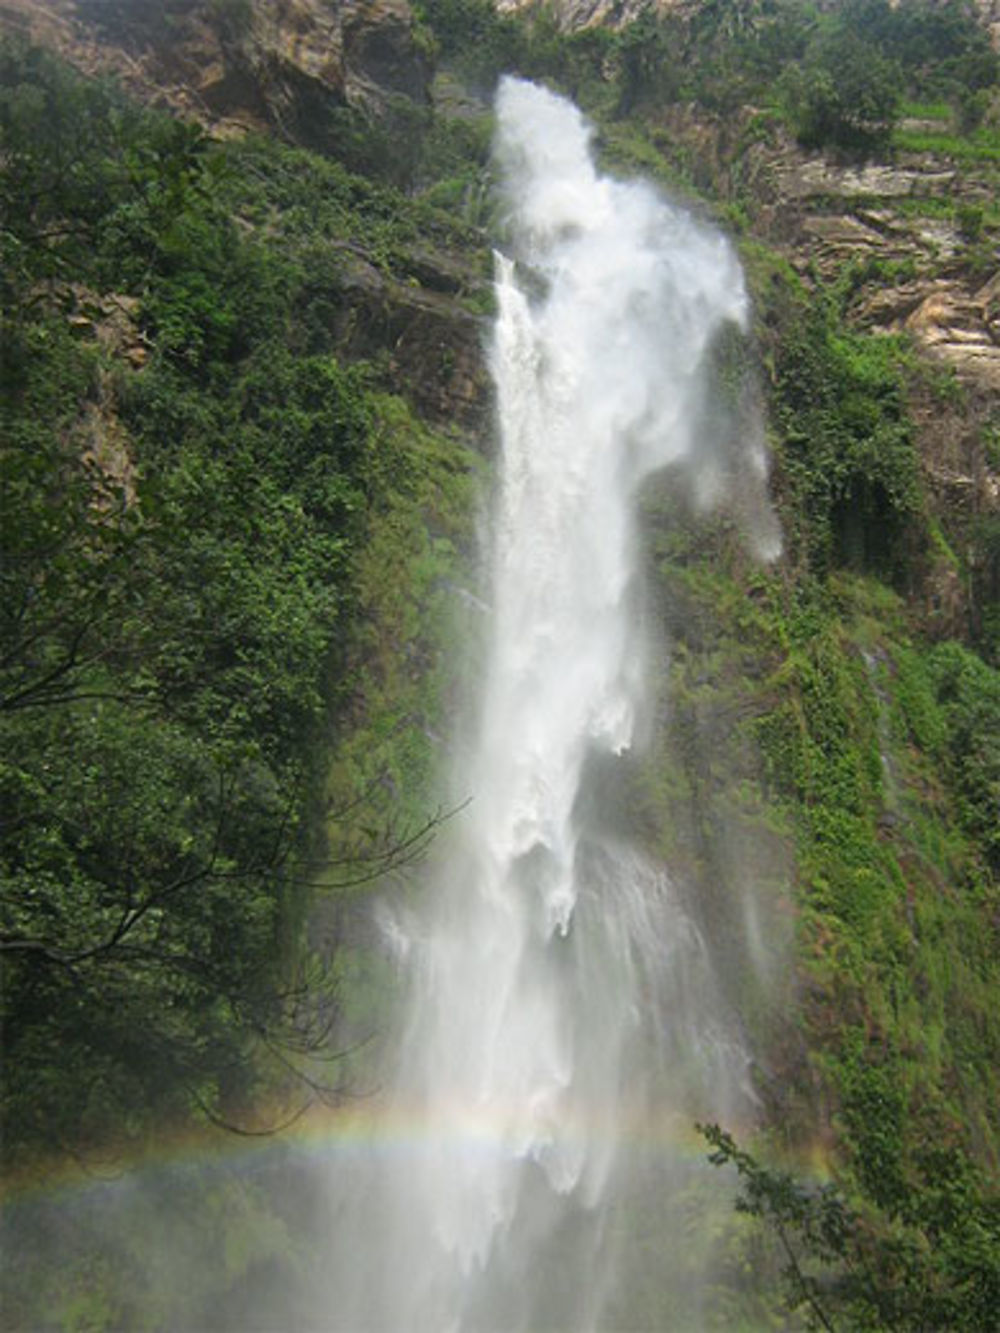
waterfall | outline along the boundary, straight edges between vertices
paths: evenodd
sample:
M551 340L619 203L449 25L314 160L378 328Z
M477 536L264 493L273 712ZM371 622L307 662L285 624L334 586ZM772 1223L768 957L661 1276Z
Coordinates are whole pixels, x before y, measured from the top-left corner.
M390 929L409 976L405 1014L386 1115L409 1132L372 1175L359 1167L349 1256L341 1259L330 1319L346 1328L416 1333L603 1328L628 1243L630 1190L649 1162L635 1146L667 1139L670 1124L722 1113L738 1101L747 1058L720 1001L706 942L670 875L608 827L587 787L593 766L636 745L649 673L637 566L636 499L642 480L670 463L705 504L725 487L727 460L698 434L706 400L705 359L726 326L746 326L748 305L740 267L727 240L644 184L612 180L594 168L588 124L570 103L537 86L506 78L498 94L497 154L507 206L505 253L496 257L498 311L490 350L501 446L491 532L492 616L473 744L458 785L471 798L453 854L421 907L394 915Z

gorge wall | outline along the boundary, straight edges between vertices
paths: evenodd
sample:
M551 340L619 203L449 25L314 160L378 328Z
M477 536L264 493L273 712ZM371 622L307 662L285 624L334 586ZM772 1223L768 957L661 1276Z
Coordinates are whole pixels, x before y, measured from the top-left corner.
M910 1227L939 1287L973 1232L942 1236L932 1206L947 1168L969 1228L979 1227L998 1163L997 832L1000 613L1000 291L996 85L964 113L960 98L905 102L878 143L804 146L789 85L759 78L772 11L740 5L751 34L730 33L709 5L666 6L652 15L573 5L562 17L429 2L419 23L402 0L339 5L316 0L0 1L0 32L38 43L87 76L111 74L137 103L168 114L145 122L31 56L6 57L4 177L45 184L3 227L15 351L13 536L24 535L12 596L13 688L2 695L7 791L32 837L4 836L4 948L20 1070L4 1095L18 1155L149 1146L164 1120L265 1129L302 1105L268 1043L320 1087L308 1040L332 1021L349 1051L329 1091L335 1104L363 1082L391 971L358 893L387 868L389 894L408 894L406 847L427 819L482 612L476 528L493 453L483 338L492 309L490 243L506 226L492 190L489 93L501 68L568 88L591 115L603 168L647 178L730 232L741 253L754 310L751 336L719 340L708 428L723 460L765 430L785 549L768 565L747 549L751 515L738 494L704 523L697 489L669 468L642 488L642 547L654 676L643 745L587 776L599 816L684 882L754 1059L753 1089L772 1148L829 1167L874 1222ZM249 1255L218 1264L184 1317L203 1320L217 1297L234 1327L270 1288L267 1265L287 1276L312 1241L279 1237L266 1208ZM297 1009L294 985L259 1001L293 1023L260 1028L254 961L303 958L331 987ZM47 1270L28 1255L15 1275L17 1307L91 1299L86 1262ZM152 945L179 938L187 972L158 979L141 950L118 952L120 921ZM47 507L60 515L67 556L46 571ZM246 948L243 971L191 971L207 949L228 963ZM152 1306L174 1319L180 1295L157 1289ZM82 697L50 690L48 670L78 683ZM40 690L45 709L19 710L24 690ZM201 791L207 817L196 825L187 791ZM112 596L93 601L93 563ZM735 1272L745 1239L727 1231Z

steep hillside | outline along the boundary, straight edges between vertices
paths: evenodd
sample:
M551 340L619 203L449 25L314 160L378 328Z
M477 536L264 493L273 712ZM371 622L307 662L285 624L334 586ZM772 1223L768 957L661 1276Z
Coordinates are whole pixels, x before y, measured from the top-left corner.
M328 984L298 947L309 885L324 878L365 880L394 862L429 811L426 752L404 776L375 744L348 789L325 791L333 735L348 730L395 667L360 651L386 606L426 611L473 521L450 494L469 470L486 399L478 351L485 257L469 228L328 161L261 139L209 140L197 126L136 106L108 85L83 79L38 48L3 48L4 532L4 788L5 1150L30 1154L143 1135L148 1115L187 1111L238 1122L263 1066L311 1049L324 1021L297 1008L295 994ZM385 783L414 788L406 813L386 813ZM427 560L400 588L393 586L409 560ZM336 818L342 801L356 816L346 832ZM425 631L399 626L417 652ZM398 690L385 709L405 708Z
M489 93L502 70L550 80L588 109L607 166L648 176L736 237L756 304L753 334L718 346L719 396L709 426L721 441L765 427L785 547L776 562L755 560L739 504L708 522L669 473L643 492L645 574L657 639L655 715L647 748L593 776L611 824L626 829L685 882L755 1053L761 1151L795 1163L819 1160L859 1211L886 1299L861 1325L990 1329L1000 1263L996 1218L1000 1081L1000 112L995 4L837 4L498 7L481 0L331 4L316 0L0 0L0 235L4 316L4 654L0 684L6 1148L11 1173L55 1155L138 1148L174 1123L265 1129L311 1100L336 1101L364 1076L365 1051L320 1075L315 1059L337 1023L340 1045L363 1044L379 1024L385 973L356 896L424 847L440 816L434 787L473 617L476 519L490 459L490 404L482 350L491 302L489 244L504 223L491 194ZM137 1261L106 1301L90 1292L84 1227L63 1271L21 1250L10 1286L17 1320L66 1327L117 1327L147 1299L152 1325L177 1314ZM255 1202L231 1265L185 1308L188 1320L248 1308L262 1264L292 1270L295 1244ZM737 1236L727 1238L728 1288L769 1321ZM722 1295L705 1320L730 1328Z
M132 96L195 119L221 136L262 129L318 141L345 109L387 115L397 101L406 113L427 103L431 61L415 35L412 17L404 0L328 5L316 0L229 0L203 4L190 0L118 0L4 0L0 13L5 28L58 53L85 74L115 75Z

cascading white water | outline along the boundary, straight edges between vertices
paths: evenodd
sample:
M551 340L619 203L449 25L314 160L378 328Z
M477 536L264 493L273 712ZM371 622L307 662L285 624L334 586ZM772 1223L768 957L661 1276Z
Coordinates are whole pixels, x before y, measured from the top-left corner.
M738 263L726 241L645 186L601 177L591 161L588 126L573 105L534 85L507 79L498 92L498 156L508 198L511 257L497 257L498 314L491 353L502 448L492 536L492 623L474 752L459 782L472 799L458 851L422 911L393 918L392 933L409 971L408 1014L389 1100L413 1133L380 1173L350 1186L364 1198L367 1233L356 1238L334 1302L344 1327L419 1333L598 1328L613 1284L632 1140L642 1125L687 1112L692 1089L708 1114L734 1096L745 1059L722 1018L706 947L666 873L595 825L582 810L588 762L633 745L645 678L633 509L641 480L668 463L686 468L695 492L708 496L721 486L720 461L698 438L707 353L726 323L745 324L748 304Z

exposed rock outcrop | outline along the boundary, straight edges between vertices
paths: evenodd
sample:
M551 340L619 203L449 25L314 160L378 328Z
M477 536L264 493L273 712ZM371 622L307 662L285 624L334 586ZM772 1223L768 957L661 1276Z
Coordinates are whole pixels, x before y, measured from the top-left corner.
M165 105L181 115L198 120L216 134L268 128L309 144L328 112L342 107L382 116L392 113L400 98L423 107L429 98L430 61L416 36L407 0L217 0L209 5L195 0L0 0L0 30L16 31L55 50L85 73L116 74L126 89L143 101Z
M696 114L688 107L672 107L662 114L668 145L679 145L697 165L698 184L710 192L737 201L752 214L751 230L780 250L801 275L835 281L852 264L861 287L851 313L865 327L909 333L932 357L952 367L971 387L994 392L1000 385L1000 363L998 237L989 218L995 183L990 164L956 163L943 153L897 153L890 162L845 162L828 153L803 151L780 126L772 125L764 135L754 135L754 110L746 109L738 123ZM949 126L934 122L938 133L946 133Z
M937 281L902 324L922 346L953 367L964 378L1000 391L1000 270L997 275L979 291L969 296L958 284Z
M981 21L991 36L994 48L1000 50L1000 0L973 0L975 7L979 13Z
M429 100L431 62L419 45L407 0L140 0L0 0L0 31L15 31L53 50L87 74L113 74L136 99L195 119L218 137L266 128L313 147L336 151L337 112L347 110L382 119L390 136L400 102L419 111ZM480 320L462 301L483 286L479 276L430 248L414 247L396 278L389 278L360 247L343 245L340 299L333 335L344 356L379 359L392 386L410 397L429 418L475 429L481 423L487 400ZM147 350L123 306L68 287L61 302L80 337L97 339L136 370L144 363Z
M618 26L626 24L650 8L660 13L697 9L699 0L549 0L548 7L557 15L560 22L566 29L576 29L598 24ZM995 47L1000 50L1000 0L972 0L982 23L991 36ZM497 7L502 13L528 9L537 4L537 0L497 0Z
M826 153L803 153L779 125L766 126L753 108L724 118L677 104L660 112L665 152L674 144L692 166L696 186L747 209L752 231L783 252L800 273L831 279L851 264L864 272L852 313L864 327L911 334L928 355L953 369L974 389L993 394L1000 385L1000 272L968 263L969 242L956 217L957 204L989 214L992 178L934 153L899 154L893 162L843 162ZM88 73L112 72L139 98L197 119L217 135L265 128L324 151L338 151L339 113L353 111L384 119L390 135L401 106L421 114L429 99L431 68L406 0L0 0L0 30L17 30L43 43ZM359 251L346 269L340 337L345 355L369 356L389 347L392 377L432 415L472 422L484 404L481 342L475 316L456 298L473 290L466 275L450 274L439 255L412 256L408 281L389 280ZM640 0L560 0L557 8L567 27L623 22L634 16ZM1000 0L978 0L987 26L1000 33ZM660 9L684 10L695 0L661 0ZM984 233L979 244L986 257L998 238ZM499 9L518 9L522 0L497 0Z
M456 277L428 254L417 258L422 273L417 286L385 277L362 253L346 248L341 283L343 300L332 332L342 354L349 358L377 358L388 349L388 372L396 388L406 393L429 419L473 429L480 426L489 401L488 384L482 352L485 334L481 318L464 309L450 292L443 290Z
M638 17L651 7L660 13L696 8L698 0L653 0L652 7L649 0L557 0L548 7L558 16L560 24L566 29L570 30L599 25L619 27L624 26ZM502 12L514 12L528 9L537 4L537 0L497 0L496 7Z
M779 167L779 189L788 199L807 200L826 197L877 196L881 198L895 199L921 195L944 194L954 183L956 172L931 158L915 159L905 166L881 163L841 164L819 155L803 158L797 154L786 159Z

